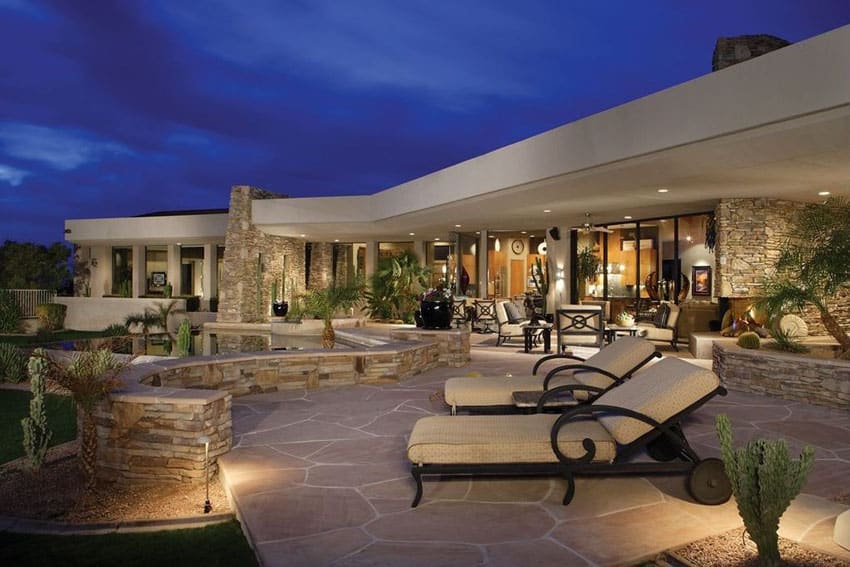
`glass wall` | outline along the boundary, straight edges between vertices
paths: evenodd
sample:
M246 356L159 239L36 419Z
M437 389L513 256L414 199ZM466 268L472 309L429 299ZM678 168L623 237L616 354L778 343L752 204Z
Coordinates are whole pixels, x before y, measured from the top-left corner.
M609 233L576 230L574 241L577 255L584 250L591 250L600 261L601 267L597 275L582 285L576 274L573 281L574 296L572 301L589 298L610 300L612 315L624 310L634 311L639 316L647 314L658 301L672 301L678 303L689 301L710 301L713 295L714 253L705 247L705 229L708 213L701 214L634 221L608 225Z
M145 246L145 262L146 284L145 294L156 295L163 295L168 276L167 271L167 246L163 245Z
M112 247L112 281L111 294L128 297L132 296L132 281L133 255L131 247Z
M181 291L182 295L193 295L204 296L203 273L204 251L203 246L183 246L181 249Z
M461 233L458 238L459 246L459 264L458 285L457 289L462 296L479 297L478 292L478 275L477 246L478 236L472 233Z
M378 242L378 259L391 258L399 255L405 251L414 251L414 245L412 241L408 242Z
M457 267L457 261L455 253L455 244L445 241L426 242L426 265L430 270L430 287L435 287L439 284L443 284L450 289L455 290Z

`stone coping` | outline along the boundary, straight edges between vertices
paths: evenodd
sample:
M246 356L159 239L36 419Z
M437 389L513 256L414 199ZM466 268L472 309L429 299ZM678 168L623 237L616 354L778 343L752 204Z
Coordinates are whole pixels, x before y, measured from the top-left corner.
M195 528L222 523L235 519L235 514L231 512L199 516L158 520L135 520L119 522L75 523L69 523L3 516L0 516L0 530L16 533L55 535L99 535L111 533L135 533L157 531Z
M689 341L689 350L694 357L700 359L709 359L712 355L712 345L716 343L727 346L736 346L738 337L727 337L721 336L719 332L696 332L690 334ZM799 341L806 346L813 347L833 347L839 345L832 336L808 336L799 338ZM762 343L768 342L772 342L772 339L762 339Z

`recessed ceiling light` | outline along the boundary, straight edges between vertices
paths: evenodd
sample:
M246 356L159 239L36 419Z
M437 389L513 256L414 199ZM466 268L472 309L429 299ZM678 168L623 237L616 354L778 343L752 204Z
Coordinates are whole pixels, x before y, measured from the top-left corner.
M817 195L822 196L826 196L830 195L830 192L828 191L821 191L817 193L819 194Z
M455 224L455 228L460 228L463 226L460 224Z
M492 239L496 237L493 235L488 235L490 239Z
M527 234L527 231L521 231L521 234Z
M627 220L631 220L633 217L630 215L625 215L623 218Z
M665 188L661 188L656 191L659 193L665 193L669 192L669 189Z
M410 232L409 235L410 236L415 236L415 233L414 232Z
M300 237L304 238L305 236L306 238L306 234L300 234Z
M434 239L435 241L439 241L440 239L439 237L435 237Z
M475 233L476 235L480 235L480 231L476 231Z
M532 234L528 236L531 238L534 238L535 236L536 235Z
M543 213L551 213L551 209L545 209L544 208Z
M335 239L334 242L339 242L340 240L339 239Z

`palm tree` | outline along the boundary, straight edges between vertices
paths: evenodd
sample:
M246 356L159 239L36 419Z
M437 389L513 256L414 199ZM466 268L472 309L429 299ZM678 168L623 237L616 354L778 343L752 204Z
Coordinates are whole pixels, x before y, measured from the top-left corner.
M66 365L44 352L32 354L44 359L47 364L47 375L53 385L68 391L77 407L82 427L82 441L79 455L86 480L86 488L90 490L94 488L96 479L97 432L94 412L99 403L106 398L109 393L122 385L117 376L129 362L119 363L108 349L77 352Z
M789 238L781 250L774 273L765 280L765 296L757 303L766 309L769 315L774 318L790 309L802 310L806 305L813 305L817 310L825 329L834 337L841 347L841 356L850 357L850 337L840 323L834 312L839 306L837 296L840 291L850 291L850 201L843 198L833 197L821 204L807 204L795 217L790 227Z
M160 324L160 316L152 311L147 309L142 313L138 313L127 315L125 319L125 326L129 328L135 325L141 326L143 335L145 336L146 342L151 328Z
M168 332L168 321L171 316L179 314L186 313L185 309L175 307L177 304L176 299L169 302L159 302L155 304L156 308L153 312L158 316L159 320L158 325L166 332Z
M322 335L322 348L332 349L335 343L335 332L332 325L332 318L337 311L347 309L355 305L361 298L363 294L363 284L359 280L346 285L338 285L334 282L324 289L310 290L304 295L304 311L313 315L323 320L324 324Z

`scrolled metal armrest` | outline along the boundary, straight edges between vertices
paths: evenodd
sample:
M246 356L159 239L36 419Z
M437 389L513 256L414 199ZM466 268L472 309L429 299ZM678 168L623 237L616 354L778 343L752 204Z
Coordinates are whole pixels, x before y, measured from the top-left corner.
M543 385L544 390L548 389L548 385L553 377L560 372L566 370L572 370L597 373L606 376L616 383L622 378L606 370L593 366L582 364L572 364L557 367L549 372L545 377Z
M570 359L579 361L583 363L586 359L573 355L562 354L560 353L556 353L541 357L535 364L532 371L532 375L536 375L539 368L542 364L551 360L558 359Z

